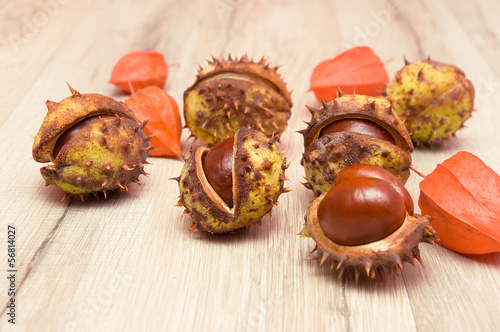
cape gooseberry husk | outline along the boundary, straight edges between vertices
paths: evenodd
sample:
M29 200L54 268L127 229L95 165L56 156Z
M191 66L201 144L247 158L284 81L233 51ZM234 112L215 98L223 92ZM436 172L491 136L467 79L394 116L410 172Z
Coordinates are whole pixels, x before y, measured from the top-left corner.
M145 122L139 123L136 119L132 110L127 108L121 103L111 98L98 94L81 94L69 86L72 95L59 102L46 101L48 111L34 140L33 149L33 157L35 161L43 163L52 163L40 169L47 185L55 184L67 193L81 195L82 200L87 193L96 195L102 191L106 197L106 192L117 189L127 189L127 185L132 182L140 184L138 179L141 174L145 174L144 169L149 152L152 148L149 143L150 138L143 133Z
M265 58L257 62L252 61L245 55L238 59L234 59L229 55L227 60L213 58L205 68L200 67L195 83L184 92L184 115L187 128L191 131L193 136L212 146L234 135L240 126L257 130L269 137L279 137L286 128L291 114L292 102L290 92L286 89L286 84L277 72L278 67L271 67Z
M215 158L210 157L211 149L204 146L198 147L187 159L179 177L174 179L178 181L180 194L177 205L185 208L185 214L192 218L193 224L189 229L194 230L201 229L211 233L225 233L257 223L275 206L281 193L289 191L284 185L285 178L285 170L288 166L275 144L274 139L269 139L261 133L252 129L242 128L237 131L235 136L214 147ZM225 174L232 177L228 184L227 180L215 173ZM213 162L217 158L221 158L221 163ZM213 159L206 162L205 159ZM230 156L228 161L227 154Z
M307 128L298 132L304 135L304 143L305 149L301 163L305 169L306 181L305 186L313 191L316 196L331 189L337 174L344 169L355 164L368 164L380 166L394 174L402 183L406 183L410 175L411 157L413 147L409 134L404 125L398 117L392 110L392 105L386 98L361 95L344 95L339 91L336 98L329 102L323 102L319 109L308 107L312 115Z
M327 262L331 270L337 269L339 280L343 275L354 276L356 282L363 273L367 278L383 280L384 276L390 276L393 272L398 276L398 269L403 269L402 262L408 262L413 265L415 260L421 261L418 245L422 242L433 244L438 239L435 231L429 226L430 218L416 214L410 215L404 198L392 183L390 178L387 182L384 178L367 176L354 177L349 176L335 184L331 190L315 198L310 206L306 217L306 221L300 235L306 237L311 237L317 244L308 260L319 260L321 265Z
M387 96L394 102L394 111L403 120L406 127L411 134L412 141L417 145L441 142L455 135L456 131L464 127L464 122L471 117L474 106L474 99L475 93L473 85L466 77L463 71L455 66L434 61L428 59L421 61L415 61L411 63L405 60L406 65L396 73L395 77L388 85L386 91Z

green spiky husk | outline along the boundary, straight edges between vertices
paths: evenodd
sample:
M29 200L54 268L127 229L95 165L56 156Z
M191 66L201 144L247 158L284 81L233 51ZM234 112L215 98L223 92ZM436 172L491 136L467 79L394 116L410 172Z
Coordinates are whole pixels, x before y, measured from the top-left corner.
M465 76L462 70L454 66L430 60L411 62L397 72L394 79L387 86L386 93L394 103L394 110L403 121L411 135L412 140L416 145L427 144L444 141L457 132L471 116L474 106L474 99L475 93L473 85Z
M402 183L406 183L410 175L411 157L409 153L389 142L362 134L341 132L324 136L315 141L307 147L300 164L304 167L307 182L306 187L312 190L316 196L331 189L334 181L339 172L348 167L357 164L369 164L379 166L393 173Z
M256 131L250 129L242 128L236 134L234 142L233 167L233 208L229 208L208 183L202 164L202 158L210 150L205 147L199 147L187 160L181 172L179 183L180 197L178 205L185 207L187 214L191 216L195 228L199 228L211 233L225 233L257 223L277 204L278 197L284 192L285 170L287 166L281 154L273 141Z
M121 103L111 98L96 94L81 94L70 87L72 95L58 103L47 101L48 112L35 139L33 147L33 158L39 162L53 162L49 165L41 168L41 173L47 185L55 184L67 193L80 195L91 194L119 189L125 189L130 182L138 182L140 174L145 174L144 169L150 149L149 138L143 132L144 123L137 122L132 111L127 108ZM63 145L58 154L54 155L53 151L59 137L79 122L90 117L100 117L96 121L86 125Z
M360 95L341 95L330 102L326 103L319 109L309 108L312 116L307 128L300 131L304 136L304 143L305 149L301 163L305 170L306 180L305 186L313 191L317 196L329 190L333 185L335 178L340 171L355 164L370 164L382 167L394 174L402 183L406 183L410 175L411 157L413 146L409 135L404 125L393 111L390 103L387 99ZM341 132L326 135L318 139L323 128L336 121L346 119L357 119L370 120L386 130L394 139L394 143L362 134L355 133Z
M265 59L255 63L244 56L237 60L219 60L214 58L207 67L200 69L195 83L184 92L184 114L186 125L195 137L212 146L234 135L238 128L245 127L257 130L269 137L278 136L286 129L291 113L292 100L283 80L277 72L277 68L270 68Z

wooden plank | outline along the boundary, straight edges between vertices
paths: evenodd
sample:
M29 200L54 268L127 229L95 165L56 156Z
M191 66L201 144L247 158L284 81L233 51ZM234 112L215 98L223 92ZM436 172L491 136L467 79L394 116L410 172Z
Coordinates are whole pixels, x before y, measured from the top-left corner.
M18 327L24 330L112 331L116 330L225 331L253 331L364 330L407 331L499 330L500 320L495 310L499 298L500 254L475 257L458 255L438 246L421 245L424 267L406 266L401 276L388 283L337 281L335 271L304 260L314 246L313 240L298 237L312 194L301 185L304 173L299 163L303 149L302 136L296 133L310 116L304 105L320 105L308 90L310 73L317 63L357 44L368 44L381 56L391 75L403 65L403 54L412 60L428 56L460 66L477 87L476 112L465 128L444 147L417 150L413 156L415 168L428 174L438 162L460 150L468 150L480 156L492 169L500 169L497 128L500 122L498 88L500 67L492 59L499 46L493 42L500 32L492 13L497 5L492 2L454 5L449 2L353 1L242 1L237 0L149 2L64 3L30 41L22 44L16 57L5 43L0 48L1 71L14 82L0 85L14 91L11 99L0 99L0 140L0 150L5 157L0 160L1 223L18 227ZM198 65L204 66L211 54L218 57L247 54L257 60L267 55L272 65L283 65L279 70L293 90L293 114L280 146L292 163L286 174L294 191L280 197L278 208L258 226L228 236L189 232L190 218L181 219L183 208L174 208L178 191L176 182L167 179L179 175L183 162L170 159L152 158L143 186L130 186L128 193L112 195L106 200L65 199L58 188L44 186L37 165L29 156L32 140L45 114L44 99L60 100L68 95L65 80L82 92L99 92L122 100L127 97L107 82L114 62L123 54L134 49L155 49L165 54L170 67L166 90L182 105L183 90L193 83ZM9 26L21 26L26 17L31 18L49 2L22 1L0 9L3 14L11 13ZM412 175L407 185L416 203L420 178ZM193 142L184 130L182 147L186 153ZM11 330L3 311L0 330ZM1 291L0 304L8 303L8 295ZM0 250L0 261L7 262L6 250ZM2 34L12 31L2 25ZM5 279L0 288L8 289Z

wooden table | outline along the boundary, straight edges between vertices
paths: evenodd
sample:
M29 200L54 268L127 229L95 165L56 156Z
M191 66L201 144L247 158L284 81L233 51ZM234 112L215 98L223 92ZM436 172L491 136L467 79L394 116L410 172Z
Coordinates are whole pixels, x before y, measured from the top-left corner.
M424 268L405 265L402 275L391 282L337 281L335 273L306 260L314 241L297 237L312 195L300 183L305 175L299 163L303 149L302 136L296 133L310 117L305 105L319 105L308 88L310 73L316 64L355 45L368 44L383 60L391 77L403 64L403 56L410 60L428 57L460 66L476 86L476 112L457 136L442 146L414 151L413 166L427 175L437 164L462 149L474 153L496 171L500 171L500 61L500 1L459 2L450 0L414 2L406 1L250 1L228 0L192 1L19 1L10 1L1 6L0 80L0 193L1 233L0 331L394 331L500 331L500 254L462 256L439 246L421 245ZM198 64L205 66L207 57L248 54L256 60L267 55L272 65L282 65L280 71L294 90L292 116L281 142L292 165L287 172L293 192L282 196L271 218L245 232L224 236L189 231L190 218L181 218L182 209L174 207L178 193L177 182L167 180L181 173L182 161L151 157L143 187L131 185L128 192L97 200L63 199L59 187L45 187L39 172L40 165L31 158L32 141L46 112L44 99L59 101L69 95L65 81L81 92L97 92L123 101L126 96L108 82L113 64L128 51L148 48L162 52L171 66L165 90L182 105L183 91L194 82ZM8 324L7 226L16 227L16 325ZM413 173L407 185L416 203L420 177ZM186 153L192 143L187 130L183 131L182 148Z

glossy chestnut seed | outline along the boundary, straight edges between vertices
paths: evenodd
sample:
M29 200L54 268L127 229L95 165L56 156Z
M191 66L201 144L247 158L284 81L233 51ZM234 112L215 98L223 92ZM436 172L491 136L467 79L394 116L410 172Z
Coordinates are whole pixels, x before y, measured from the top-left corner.
M368 135L372 137L395 143L394 138L383 128L379 125L373 122L368 120L355 118L356 119L343 119L333 122L326 126L322 129L319 137L329 134L339 132L349 132L363 134Z
M75 136L82 128L98 120L98 119L103 116L93 116L86 118L81 121L78 122L67 130L58 138L54 147L53 154L54 157L57 157L61 149L65 144L69 142L71 138Z
M318 208L318 219L320 226L327 237L338 244L349 246L361 245L377 241L385 238L399 228L404 222L406 215L405 203L394 187L389 183L383 180L374 178L358 178L345 181L335 186L325 195Z
M361 177L366 178L375 178L379 179L384 180L391 184L396 190L403 199L405 203L406 209L409 215L414 215L414 205L413 200L407 189L405 187L394 174L379 166L367 164L356 164L345 169L340 172L335 179L333 186L343 182Z
M215 191L230 208L233 206L233 183L232 178L233 156L233 151L234 137L231 137L213 147L203 158L202 163L205 175L209 183Z

